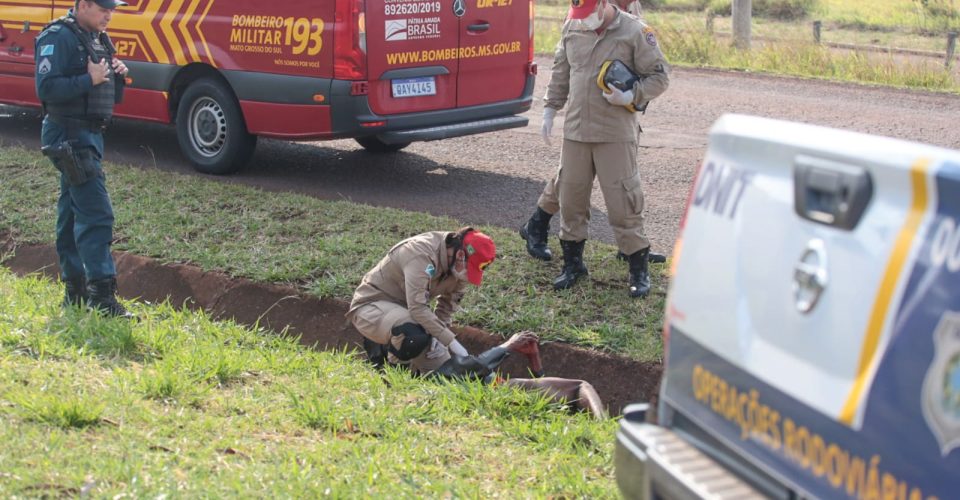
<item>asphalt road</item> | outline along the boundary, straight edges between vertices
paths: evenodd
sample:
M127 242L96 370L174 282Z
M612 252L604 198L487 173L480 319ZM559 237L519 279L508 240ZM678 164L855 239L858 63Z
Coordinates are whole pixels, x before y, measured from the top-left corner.
M297 192L325 199L347 199L376 206L387 206L452 216L465 223L518 227L528 217L545 182L554 173L559 161L559 136L548 147L539 137L541 106L538 99L529 114L529 127L436 142L416 143L396 155L374 155L365 152L351 140L303 143L261 139L253 160L245 170L232 176L208 178L257 186L269 191ZM675 69L668 92L652 103L642 122L639 159L646 199L646 230L656 250L671 250L692 179L705 150L710 125L723 113L744 113L848 129L960 149L960 96L720 71ZM106 160L147 169L161 169L197 176L179 151L174 129L167 126L120 120L106 134ZM0 106L0 144L39 147L39 119L36 110ZM591 237L612 243L613 237L607 223L602 195L594 188ZM540 69L535 96L541 97L549 75L550 59L538 58ZM562 113L554 134L562 130Z

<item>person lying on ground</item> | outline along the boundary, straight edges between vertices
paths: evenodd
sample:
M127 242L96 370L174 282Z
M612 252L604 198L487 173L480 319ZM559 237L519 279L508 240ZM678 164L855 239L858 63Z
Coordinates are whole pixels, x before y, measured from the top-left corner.
M506 385L544 394L552 400L556 402L570 405L574 409L591 413L597 419L607 419L607 414L599 395L591 384L583 380L554 377L545 377L539 352L539 338L533 332L521 332L515 334L503 343L475 356L460 356L455 354L437 369L427 373L426 377L440 377L450 379L482 380L486 383ZM528 359L530 373L534 378L502 378L496 370L511 353L522 354Z

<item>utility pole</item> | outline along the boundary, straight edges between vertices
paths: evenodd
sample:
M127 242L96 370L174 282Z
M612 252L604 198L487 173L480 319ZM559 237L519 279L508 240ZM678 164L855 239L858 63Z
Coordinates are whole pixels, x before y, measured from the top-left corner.
M749 49L751 45L751 29L752 7L752 0L733 0L732 5L733 39L734 46L740 49Z
M950 69L952 64L957 43L958 33L957 31L947 33L948 34L945 65L946 69Z

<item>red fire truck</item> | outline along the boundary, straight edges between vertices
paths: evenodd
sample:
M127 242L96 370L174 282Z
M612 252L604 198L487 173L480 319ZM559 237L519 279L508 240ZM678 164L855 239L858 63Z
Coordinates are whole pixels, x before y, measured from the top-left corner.
M354 138L368 151L394 152L415 141L434 140L523 126L528 120L518 115L530 108L536 67L533 61L533 0L127 0L130 5L117 10L108 30L121 57L131 69L123 102L115 112L120 117L175 124L181 149L200 172L223 174L238 171L251 156L258 136L295 140ZM45 24L71 9L74 0L0 0L0 103L39 107L34 88L34 40Z

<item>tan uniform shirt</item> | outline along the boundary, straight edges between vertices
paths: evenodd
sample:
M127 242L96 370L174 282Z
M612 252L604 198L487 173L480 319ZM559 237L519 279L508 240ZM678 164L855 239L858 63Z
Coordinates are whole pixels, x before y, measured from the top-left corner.
M561 39L557 46L551 77L544 100L545 106L559 110L568 104L565 118L564 139L582 142L633 142L637 140L638 126L635 115L624 107L611 105L603 96L597 80L601 66L607 60L620 59L642 78L634 87L634 103L638 107L662 94L669 85L669 68L651 28L635 17L626 15L617 9L615 18L603 32L569 30L569 20L564 25Z
M467 283L456 278L451 271L453 262L449 262L445 243L446 237L453 233L440 231L421 234L402 241L393 247L379 263L365 275L355 292L347 316L351 320L355 310L361 306L375 301L387 301L406 307L414 321L422 326L426 332L447 346L454 340L455 335L449 328L453 314L457 311ZM437 301L436 310L431 309L430 304L435 297Z

